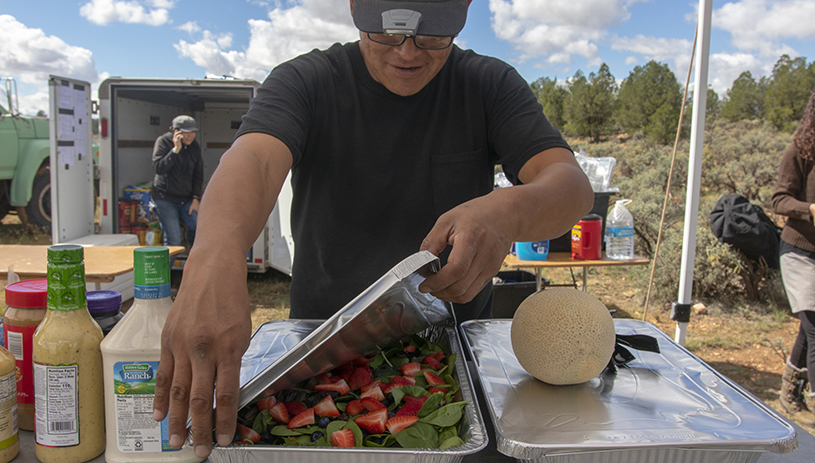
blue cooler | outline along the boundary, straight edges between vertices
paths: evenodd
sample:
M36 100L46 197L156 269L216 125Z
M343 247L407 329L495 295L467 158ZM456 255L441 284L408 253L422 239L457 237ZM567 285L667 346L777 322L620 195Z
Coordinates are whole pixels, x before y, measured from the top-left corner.
M522 260L544 260L547 258L549 251L549 240L543 240L545 241L522 242L516 242L515 249L517 257Z

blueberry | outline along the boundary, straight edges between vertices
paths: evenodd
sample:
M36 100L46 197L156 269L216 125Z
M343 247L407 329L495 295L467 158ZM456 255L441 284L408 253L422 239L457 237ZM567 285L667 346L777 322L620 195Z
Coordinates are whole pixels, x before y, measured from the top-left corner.
M261 433L261 440L265 441L268 443L272 442L274 438L269 432L263 431L265 432Z
M320 431L316 431L311 434L311 442L315 442L324 436L323 432Z
M395 412L391 411L388 412L388 417L389 419L394 417L395 416Z
M331 399L336 399L340 397L341 395L339 391L328 391L328 395L329 395L333 398Z
M326 428L329 424L331 422L330 418L326 417L321 417L323 418L320 418L318 422L317 421L318 426L322 428Z

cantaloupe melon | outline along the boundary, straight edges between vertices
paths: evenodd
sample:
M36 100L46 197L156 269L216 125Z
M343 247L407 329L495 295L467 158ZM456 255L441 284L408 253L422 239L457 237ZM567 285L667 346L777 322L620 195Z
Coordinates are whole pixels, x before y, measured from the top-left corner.
M557 385L578 384L588 381L601 373L613 355L616 338L613 320L607 308L600 300L588 293L570 288L549 288L528 297L519 306L513 318L511 329L511 343L516 357L522 367L534 377L549 384Z

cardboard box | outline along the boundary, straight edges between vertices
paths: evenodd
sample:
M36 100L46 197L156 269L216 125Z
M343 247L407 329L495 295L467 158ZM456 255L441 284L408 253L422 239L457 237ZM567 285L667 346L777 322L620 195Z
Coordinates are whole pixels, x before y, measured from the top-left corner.
M126 186L124 190L124 197L125 199L138 201L137 222L143 224L147 224L151 222L150 211L149 205L150 201L151 186L149 185Z

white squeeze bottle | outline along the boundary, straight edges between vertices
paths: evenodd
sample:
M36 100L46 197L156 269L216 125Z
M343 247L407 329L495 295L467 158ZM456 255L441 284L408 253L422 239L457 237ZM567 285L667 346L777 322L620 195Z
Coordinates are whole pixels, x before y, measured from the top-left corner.
M632 214L625 206L631 202L631 200L623 199L615 202L615 205L608 214L606 225L606 254L609 259L620 260L632 259L634 256L634 222Z
M169 249L165 247L142 247L134 249L134 302L132 306L101 343L103 367L107 444L104 457L108 463L169 462L197 462L202 460L195 456L191 446L177 450L170 447L167 417L160 423L152 419L155 379L160 356L161 333L172 304L171 298Z

